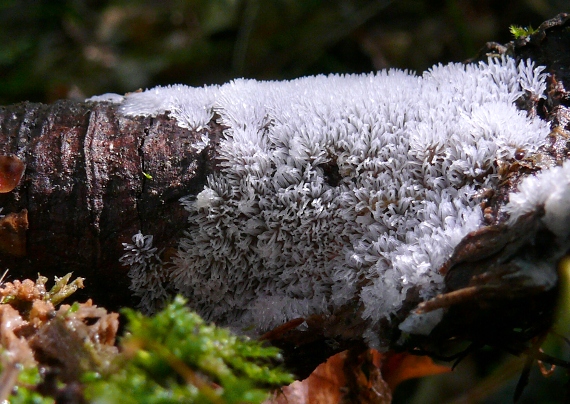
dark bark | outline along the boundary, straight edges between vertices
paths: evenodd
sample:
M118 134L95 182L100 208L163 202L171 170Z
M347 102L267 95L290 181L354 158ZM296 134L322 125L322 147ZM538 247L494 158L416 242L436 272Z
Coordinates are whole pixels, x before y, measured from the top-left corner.
M1 267L9 269L9 278L36 277L38 272L48 277L61 276L70 271L87 279L87 294L110 308L133 304L128 287L127 268L121 266L117 259L123 254L122 242L131 242L131 237L140 230L145 234L154 234L158 248L175 248L186 225L186 212L178 201L181 197L199 192L213 161L211 146L197 155L190 146L200 134L183 129L165 115L154 118L128 118L117 114L116 105L105 103L83 103L61 101L51 105L24 103L0 109L0 154L18 156L26 165L25 173L19 184L12 192L0 194L0 205L5 213L27 211L29 227L25 234L25 255L5 252L0 255ZM221 128L212 122L211 133L219 133ZM0 240L13 234L0 233Z

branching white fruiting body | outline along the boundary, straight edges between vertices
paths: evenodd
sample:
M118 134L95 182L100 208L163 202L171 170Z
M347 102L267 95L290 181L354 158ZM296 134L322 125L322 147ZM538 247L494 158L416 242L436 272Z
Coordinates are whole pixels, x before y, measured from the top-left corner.
M162 262L160 258L160 254L153 245L153 235L148 235L144 236L140 231L132 237L133 244L127 243L123 243L125 253L119 260L122 264L130 267L128 275L131 279L131 288L137 296L141 298L140 306L143 312L150 313L154 312L156 307L159 306L168 299L168 294L162 285L166 282L166 277L162 271Z
M363 307L362 316L373 325L400 309L409 291L414 290L427 300L442 289L443 280L438 270L465 234L481 226L482 216L476 195L481 189L497 185L497 162L513 158L517 148L531 153L544 143L549 130L548 124L517 109L513 102L526 92L541 98L546 86L543 68L505 58L474 65L451 64L435 66L420 77L397 69L362 75L304 77L293 81L271 82L238 79L225 85L194 88L181 85L162 87L127 95L119 110L126 115L154 115L168 111L182 128L203 129L216 113L227 128L218 149L220 170L209 176L207 186L195 198L182 201L189 213L189 228L174 261L175 269L167 280L169 287L188 296L193 305L205 318L238 327L254 325L264 331L296 317L332 313L350 301ZM139 281L133 276L134 289L142 296L163 284Z

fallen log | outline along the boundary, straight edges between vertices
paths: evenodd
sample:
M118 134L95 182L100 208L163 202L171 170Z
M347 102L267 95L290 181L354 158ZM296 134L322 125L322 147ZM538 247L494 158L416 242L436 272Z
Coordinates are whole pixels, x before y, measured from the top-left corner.
M409 135L409 125L391 133L395 138L378 146L367 114L380 97L350 98L350 84L365 92L394 75L413 86L421 79L394 72L374 76L314 78L285 83L235 82L227 86L196 89L176 87L119 96L102 96L83 103L63 101L50 105L24 103L0 109L0 154L18 158L26 168L16 188L0 195L0 204L5 214L0 240L4 247L0 261L17 278L60 275L71 271L87 280L89 296L109 308L135 305L141 296L150 310L168 293L183 293L206 318L239 328L253 326L257 335L279 327L265 337L285 349L286 359L303 375L334 352L363 344L383 348L398 346L434 350L457 338L503 346L517 353L528 349L528 341L549 328L558 283L556 264L567 248L565 233L553 229L552 220L564 222L564 212L552 219L543 200L515 221L509 221L514 214L505 207L525 178L563 164L568 156L568 74L570 39L567 14L540 25L537 32L504 46L489 44L480 56L485 60L497 52L505 58L465 69L457 67L465 80L476 74L479 81L489 77L509 94L526 116L508 110L505 131L520 117L526 137L541 138L534 144L519 139L507 145L490 161L465 168L458 176L448 176L455 159L436 140L423 149L424 157L391 167L373 159L383 145L392 151L384 161L402 158L398 136ZM390 255L381 246L374 256L370 246L401 230L395 251L403 251L416 226L431 221L422 219L399 228L397 215L425 201L439 185L433 181L417 194L405 194L421 183L400 184L393 195L363 195L385 171L398 173L417 162L425 170L443 170L447 192L470 192L462 202L472 214L481 203L481 220L469 223L462 212L441 216L464 220L453 239L434 259L418 260L426 279L408 281L409 272L398 270L387 278L377 265L392 271L395 259L405 260L408 254ZM435 91L449 84L443 79L446 66L425 74L417 91ZM367 203L319 219L321 213L344 204L345 191ZM287 135L287 123L300 117L327 129L319 135L298 125ZM410 119L421 128L421 110L411 108L409 114L388 123L395 126ZM257 115L256 95L267 93L274 104ZM283 185L263 201L257 193L273 181ZM442 116L428 118L433 133L452 112L447 109ZM307 212L311 226L320 226L316 233L303 232L301 218ZM343 138L345 133L372 138L365 148L355 145L358 139ZM238 267L253 270L245 281L232 279ZM314 90L326 103L322 109L311 105ZM531 273L547 274L538 283L524 271L532 261ZM279 221L268 217L271 203L278 203ZM248 195L238 186L255 175ZM279 110L274 106L290 97L295 101ZM328 119L339 118L344 127L329 126ZM458 110L460 118L474 111L471 107ZM512 277L523 272L510 294ZM464 147L474 151L483 137ZM415 98L406 98L401 108L409 108ZM239 150L240 165L228 150ZM298 146L315 139L314 148ZM403 91L395 83L394 100ZM420 179L427 183L431 175L423 173ZM437 111L436 101L425 111ZM334 230L351 227L355 233ZM536 67L544 65L545 78ZM492 105L480 115L493 113ZM393 282L394 290L381 289ZM226 216L233 224L224 228ZM341 284L339 272L347 276ZM474 97L471 106L480 106Z

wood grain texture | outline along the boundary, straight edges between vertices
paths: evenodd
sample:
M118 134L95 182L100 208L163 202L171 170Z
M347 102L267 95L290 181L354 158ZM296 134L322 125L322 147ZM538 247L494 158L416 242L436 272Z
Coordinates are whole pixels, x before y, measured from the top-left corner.
M207 173L212 167L214 142L199 154L191 146L201 135L179 127L166 116L128 118L117 114L115 105L107 103L83 103L60 101L50 105L24 103L0 108L0 154L18 156L26 165L25 173L19 184L12 192L0 195L0 203L4 214L28 209L29 228L26 234L27 254L20 258L7 254L0 255L0 266L10 269L10 276L16 278L35 277L39 271L45 276L62 275L70 271L87 279L88 295L97 296L98 303L114 308L133 304L128 288L127 268L121 266L117 260L123 253L122 243L131 241L131 236L140 230L146 234L153 234L159 249L175 246L186 225L186 212L179 202L180 197L197 193L204 185ZM223 129L212 121L211 133L219 133ZM152 178L146 178L143 172L150 174Z

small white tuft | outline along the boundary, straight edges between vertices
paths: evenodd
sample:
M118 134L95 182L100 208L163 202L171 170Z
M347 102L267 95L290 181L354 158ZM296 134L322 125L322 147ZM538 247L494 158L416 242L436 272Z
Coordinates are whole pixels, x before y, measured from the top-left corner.
M509 202L505 207L505 211L510 214L509 223L513 223L520 217L531 212L538 211L544 207L544 215L541 219L544 225L558 237L565 238L570 234L570 162L565 162L562 166L554 167L542 171L535 175L523 179L516 192L511 193L509 197Z
M435 327L442 319L444 315L444 309L438 309L430 312L419 314L412 312L403 322L399 324L399 329L406 333L412 333L418 335L429 335Z
M203 209L207 209L212 206L215 201L217 200L217 196L215 191L209 188L206 189L199 193L196 197L193 208L197 210Z
M93 96L89 98L86 99L85 102L109 102L113 103L118 104L122 103L124 100L124 96L114 93L105 93L105 94Z
M213 116L213 104L219 90L218 86L195 88L184 85L173 85L164 87L160 86L144 92L134 93L128 94L119 110L125 115L130 116L144 115L142 116L154 116L168 112L178 123L180 127L198 131L210 122Z
M153 247L153 235L148 235L144 236L140 231L132 237L133 244L127 243L122 243L125 252L119 260L123 265L131 267L127 275L131 278L131 284L130 288L134 293L134 295L141 298L140 307L145 313L151 313L162 306L169 296L163 286L167 280L165 274L161 271L162 267L162 262L156 247Z

